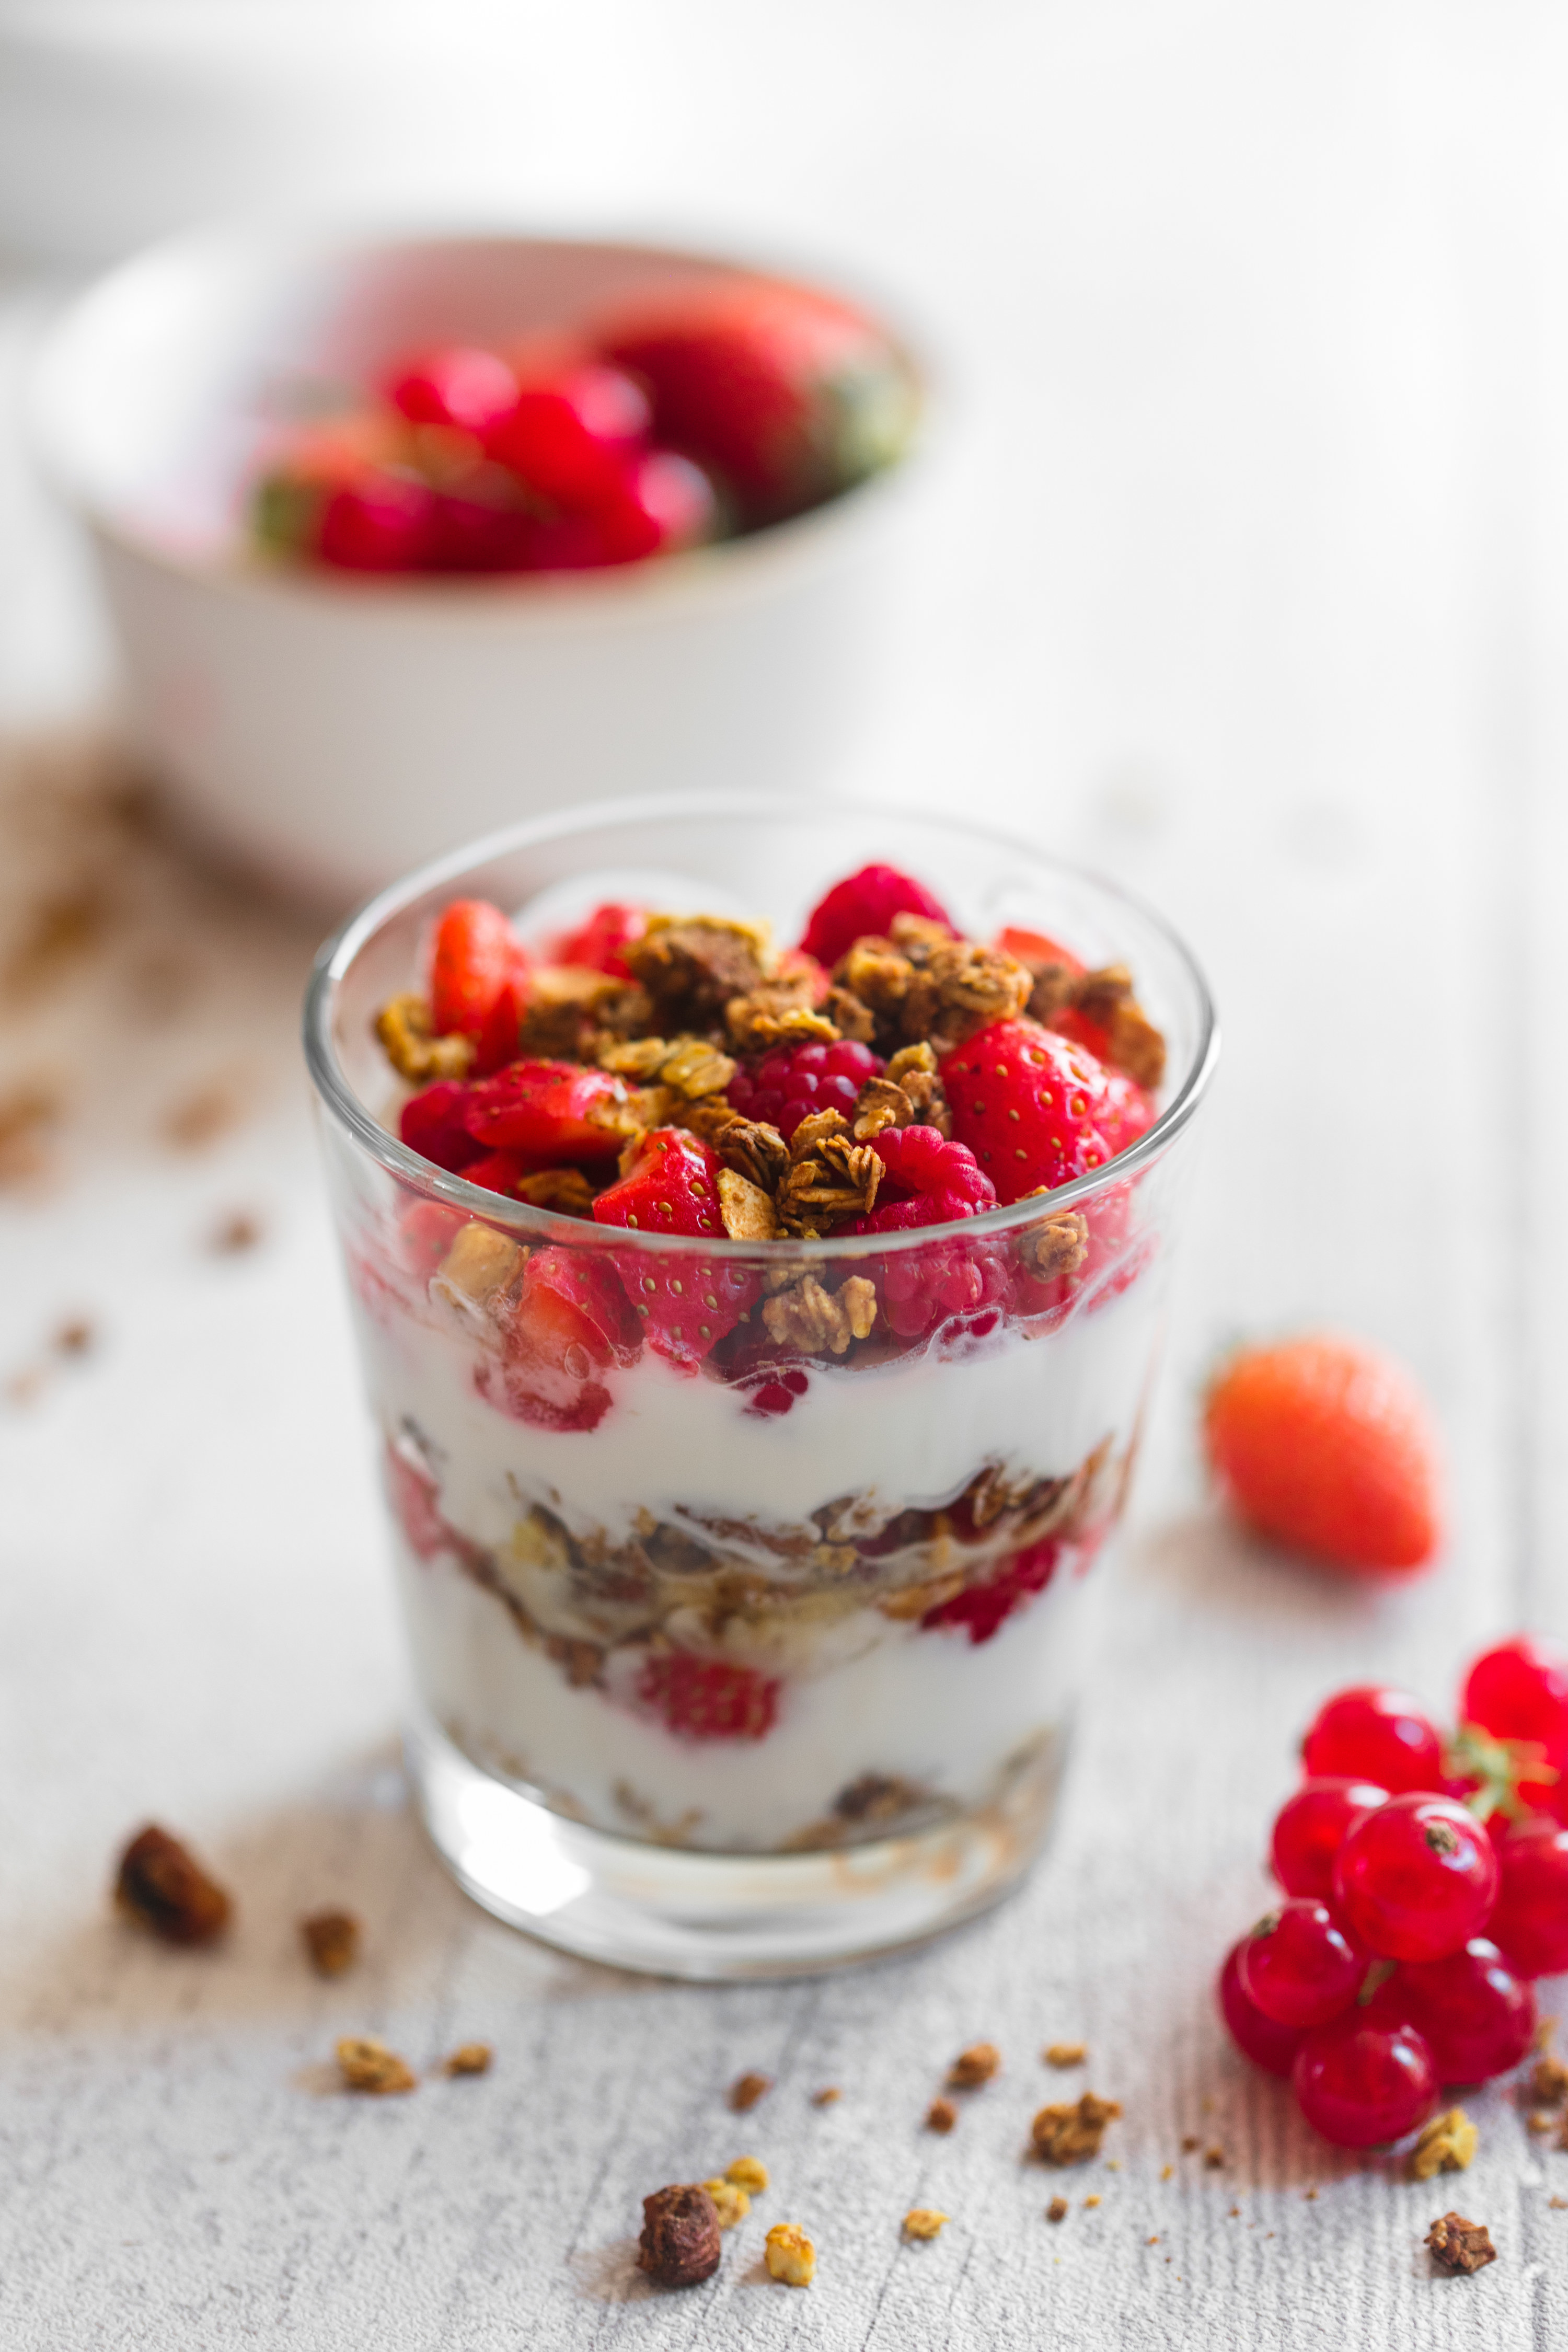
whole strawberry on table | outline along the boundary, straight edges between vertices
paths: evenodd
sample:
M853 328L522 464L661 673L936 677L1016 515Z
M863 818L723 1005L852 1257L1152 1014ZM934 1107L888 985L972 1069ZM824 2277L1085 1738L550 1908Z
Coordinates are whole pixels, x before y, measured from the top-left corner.
M622 566L777 523L825 503L897 459L910 440L918 404L914 372L891 339L861 311L810 288L737 274L693 280L569 332L531 336L505 348L445 344L406 357L355 404L321 424L280 436L252 494L252 529L262 548L342 572L481 574L583 571Z

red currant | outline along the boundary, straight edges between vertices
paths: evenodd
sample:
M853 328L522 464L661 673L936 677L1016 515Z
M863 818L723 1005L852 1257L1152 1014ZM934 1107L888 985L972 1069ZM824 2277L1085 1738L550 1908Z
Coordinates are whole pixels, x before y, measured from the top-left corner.
M589 510L619 495L626 472L646 442L649 421L648 403L639 385L621 370L590 362L514 391L514 404L488 436L490 452L538 494L573 511Z
M482 436L512 410L519 394L513 370L496 353L478 347L450 346L434 350L405 368L388 387L392 404L413 423L454 427Z
M1234 2042L1249 2060L1269 2073L1283 2077L1289 2075L1302 2037L1299 2031L1279 2025L1264 2014L1248 1997L1240 1982L1239 1958L1245 1937L1229 1951L1217 1980L1216 1994L1223 2019Z
M1517 1829L1501 1845L1501 1886L1489 1932L1515 1968L1528 1977L1556 1974L1568 1969L1568 1830L1552 1820L1536 1819Z
M1465 1808L1447 1799L1412 1791L1395 1798L1352 1825L1342 1846L1335 1872L1335 1904L1354 1935L1373 1951L1394 1959L1429 1962L1457 1951L1484 1927L1498 1895L1498 1860L1485 1830Z
M1326 1701L1302 1740L1302 1757L1306 1771L1310 1777L1342 1776L1365 1777L1392 1791L1435 1790L1442 1786L1442 1750L1438 1734L1416 1700L1395 1689L1373 1685L1350 1688Z
M1307 1780L1284 1806L1274 1822L1271 1859L1275 1875L1289 1895L1326 1897L1331 1894L1335 1864L1341 1845L1352 1822L1362 1813L1387 1802L1390 1790L1373 1782L1349 1778L1324 1778Z
M1405 2019L1426 2039L1441 2081L1452 2084L1478 2083L1511 2069L1526 2055L1534 2036L1536 2010L1532 1986L1506 1961L1495 1942L1477 1936L1461 1949L1438 1961L1402 1966L1387 1990Z
M1341 2013L1353 2000L1366 1974L1367 1958L1348 1937L1327 1905L1310 1896L1291 1899L1260 1919L1237 1948L1240 1984L1255 2006L1277 2024L1300 2029L1318 2025Z
M1323 2137L1340 2147L1364 2147L1397 2139L1424 2122L1436 2105L1439 2084L1432 2054L1423 2036L1411 2025L1384 2021L1356 2008L1308 2032L1300 2045L1293 2067L1294 2088L1304 2116Z
M1461 1717L1503 1738L1535 1741L1552 1752L1568 1743L1568 1655L1554 1644L1536 1637L1521 1634L1486 1653L1472 1664L1461 1695Z

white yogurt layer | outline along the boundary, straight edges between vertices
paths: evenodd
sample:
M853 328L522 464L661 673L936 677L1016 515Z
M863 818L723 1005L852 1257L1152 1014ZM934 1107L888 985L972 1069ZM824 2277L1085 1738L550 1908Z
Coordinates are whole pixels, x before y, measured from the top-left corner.
M842 1666L783 1685L777 1719L763 1740L685 1741L596 1687L573 1688L542 1650L521 1637L503 1603L446 1558L420 1563L398 1545L401 1580L423 1698L440 1726L475 1761L535 1790L549 1802L608 1832L720 1851L774 1851L833 1818L836 1800L867 1778L909 1782L943 1810L970 1811L995 1800L1016 1773L1055 1769L1076 1695L1087 1587L1066 1549L1052 1583L977 1646L963 1629L893 1625L871 1610L878 1633Z
M472 1340L410 1317L360 1321L371 1393L389 1437L411 1422L422 1437L447 1522L487 1550L503 1545L527 1503L542 1500L578 1533L601 1529L615 1546L630 1539L643 1514L678 1522L683 1512L794 1526L836 1498L870 1494L892 1511L949 1503L988 1462L1040 1477L1069 1475L1108 1435L1120 1456L1135 1425L1157 1339L1161 1286L1152 1268L1120 1295L1035 1339L1008 1325L958 1354L929 1353L850 1370L812 1363L807 1390L783 1416L749 1412L744 1391L679 1371L649 1351L629 1369L605 1375L614 1403L594 1431L550 1432L511 1418L477 1393Z

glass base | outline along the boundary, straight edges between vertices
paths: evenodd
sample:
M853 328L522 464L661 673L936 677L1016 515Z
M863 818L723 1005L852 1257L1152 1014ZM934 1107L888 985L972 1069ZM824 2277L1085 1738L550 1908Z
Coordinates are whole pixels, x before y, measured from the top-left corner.
M805 1975L916 1945L993 1906L1015 1887L1043 1847L1054 1817L1068 1743L1059 1736L996 1803L977 1813L914 1832L826 1852L765 1855L703 1853L617 1838L566 1819L474 1764L433 1725L420 1720L407 1732L406 1758L424 1821L437 1851L465 1890L493 1915L563 1949L628 1969L700 1981Z

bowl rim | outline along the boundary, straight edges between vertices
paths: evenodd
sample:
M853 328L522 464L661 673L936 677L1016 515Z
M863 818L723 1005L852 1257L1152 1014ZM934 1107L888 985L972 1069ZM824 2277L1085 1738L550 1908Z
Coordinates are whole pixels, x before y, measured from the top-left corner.
M890 503L928 473L943 409L940 373L924 339L887 298L842 287L830 276L685 243L568 230L539 232L519 226L304 221L282 216L212 222L156 240L98 274L51 319L27 364L23 404L26 437L48 483L101 540L161 571L205 586L360 612L377 606L426 617L447 611L636 606L710 588L727 575L762 573L804 560ZM212 270L236 253L295 257L300 276L331 262L422 247L564 248L696 264L710 269L799 283L859 305L889 336L915 378L919 399L911 439L892 462L815 507L755 531L650 561L590 571L495 574L358 574L285 562L240 541L216 552L186 550L142 527L85 480L53 389L70 373L73 345L93 316L138 278L180 268Z
M494 1192L437 1168L380 1125L350 1086L332 1043L332 1017L338 986L366 940L411 902L490 859L567 835L632 820L710 816L801 820L801 803L787 794L694 792L590 803L513 824L438 856L368 898L325 940L313 963L303 1004L302 1039L307 1066L323 1108L400 1185L532 1241L626 1248L624 1229L566 1217ZM1216 1010L1203 970L1176 929L1142 898L1079 862L1058 857L1018 835L919 809L906 812L919 822L1039 863L1121 905L1163 937L1194 993L1198 1028L1190 1063L1170 1101L1139 1140L1100 1170L1043 1195L1032 1195L951 1225L891 1234L748 1241L638 1233L635 1245L658 1256L782 1262L862 1260L928 1246L937 1235L999 1236L1073 1209L1150 1167L1189 1125L1215 1075L1221 1043ZM838 814L885 819L894 813L874 802L837 795L815 801L807 814L816 825Z

